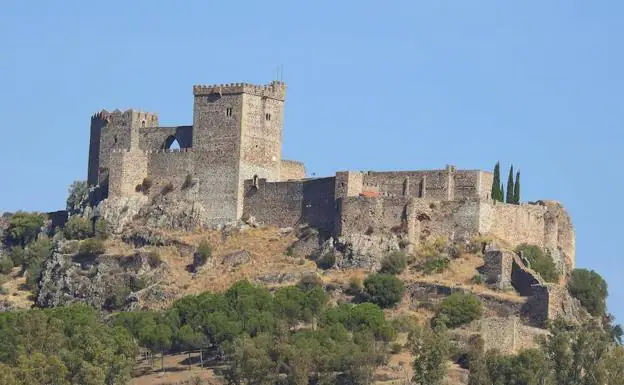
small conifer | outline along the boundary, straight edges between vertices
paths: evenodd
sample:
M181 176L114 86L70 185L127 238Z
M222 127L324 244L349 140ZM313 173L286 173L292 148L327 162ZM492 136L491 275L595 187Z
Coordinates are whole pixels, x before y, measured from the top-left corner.
M508 177L507 186L506 203L514 203L514 181L513 176L514 178L513 171L513 164L510 168Z
M519 171L516 173L516 177L514 185L513 201L515 201L512 203L519 204L520 202L520 173Z
M496 201L498 201L502 200L503 196L502 192L499 186L500 184L500 166L499 162L497 162L494 169L493 183L492 185L491 198Z

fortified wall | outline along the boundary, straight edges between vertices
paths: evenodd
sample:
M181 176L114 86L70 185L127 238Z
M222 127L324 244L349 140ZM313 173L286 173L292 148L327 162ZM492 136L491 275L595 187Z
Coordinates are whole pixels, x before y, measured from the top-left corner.
M153 199L189 200L202 203L210 224L229 223L252 217L264 224L286 227L308 224L339 237L350 234L377 233L401 233L413 246L425 238L442 236L457 241L486 233L505 240L513 247L525 242L544 247L564 271L575 265L574 231L569 217L559 203L548 201L517 205L494 202L490 197L493 178L491 173L478 170L458 170L452 165L439 170L343 172L324 178L307 179L304 165L299 162L282 159L282 138L286 84L275 81L265 85L238 83L193 87L193 125L160 127L158 114L132 110L101 111L92 117L89 156L88 182L93 191L94 204L104 199L144 194Z

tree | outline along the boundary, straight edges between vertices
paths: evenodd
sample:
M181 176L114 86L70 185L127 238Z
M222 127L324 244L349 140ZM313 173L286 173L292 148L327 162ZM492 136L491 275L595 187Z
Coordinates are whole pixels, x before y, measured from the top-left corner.
M63 234L66 239L73 239L82 240L88 238L92 233L92 224L90 220L86 218L76 215L74 215L67 221L63 229Z
M514 203L514 183L513 176L514 178L513 171L513 165L511 165L509 172L507 184L506 204L507 203Z
M402 273L405 269L407 265L407 259L406 255L402 252L397 251L393 252L385 257L382 262L380 271L381 273L392 274L396 275Z
M483 313L483 305L478 297L470 293L453 293L442 301L438 307L434 321L438 321L443 323L450 328L454 328L471 322L481 317Z
M547 282L554 283L559 282L560 274L551 256L547 254L539 247L535 245L525 243L518 246L515 251L529 262L530 268L540 274L540 276Z
M606 308L606 299L608 295L608 289L606 281L596 272L584 269L575 269L572 273L571 278L568 283L568 290L573 297L577 298L589 313L595 316L604 315Z
M230 363L225 373L226 380L231 384L248 385L270 385L275 383L278 372L277 364L271 358L271 347L273 344L269 335L260 335L254 338L245 336L237 339L225 349Z
M505 200L505 191L503 187L503 183L501 181L500 190L500 197L499 201L502 202L506 201Z
M75 215L79 215L83 213L89 203L89 189L86 181L74 181L70 186L68 190L68 197L66 201L66 207L68 212L70 216Z
M412 354L414 358L413 365L413 375L412 382L416 385L441 385L447 371L446 362L449 354L450 346L449 338L444 325L440 324L433 329L427 326L418 326L408 335L408 343Z
M12 216L10 220L9 225L6 231L6 237L5 242L7 246L19 246L24 247L31 242L35 240L43 227L45 218L43 214L37 213L28 213L20 211Z
M364 282L364 287L365 293L369 295L369 300L382 308L388 308L394 306L401 300L405 290L405 287L402 281L393 275L379 273L370 275Z
M514 184L513 197L513 203L516 204L520 204L520 173L519 170L516 174L516 179Z
M501 186L500 173L500 164L501 163L497 162L494 168L493 184L492 185L491 198L495 201L502 201L503 195L500 186Z

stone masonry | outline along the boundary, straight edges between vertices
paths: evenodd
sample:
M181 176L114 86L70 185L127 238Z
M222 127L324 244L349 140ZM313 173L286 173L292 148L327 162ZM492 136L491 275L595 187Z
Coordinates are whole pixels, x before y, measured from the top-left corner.
M443 236L455 241L486 234L506 240L512 248L524 242L545 248L564 273L575 266L575 234L570 218L558 202L548 201L517 205L494 202L490 197L493 175L488 172L477 170L458 170L451 164L440 170L365 172L342 171L326 178L306 178L305 166L299 162L282 159L282 138L286 84L275 81L263 86L241 83L193 87L193 125L160 127L157 114L131 110L110 112L103 110L92 117L89 155L88 182L93 191L92 198L96 203L107 198L116 199L146 194L152 199L166 195L172 199L191 200L201 204L207 216L207 224L222 224L252 217L259 223L283 227L307 224L331 233L337 237L357 233L386 233L403 232L412 245L428 237ZM180 149L171 148L176 141Z

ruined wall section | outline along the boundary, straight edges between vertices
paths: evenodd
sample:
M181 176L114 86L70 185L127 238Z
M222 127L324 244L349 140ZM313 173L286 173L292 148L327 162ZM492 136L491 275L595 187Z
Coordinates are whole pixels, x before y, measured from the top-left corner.
M254 217L256 221L268 225L272 225L280 227L291 227L303 224L307 224L328 231L333 231L335 213L334 198L335 178L320 178L317 179L277 182L268 182L264 179L258 179L255 186L253 180L245 180L245 186L243 217Z
M435 200L488 199L491 189L492 177L491 173L475 170L456 170L454 166L447 166L445 170L411 171L377 172L365 172L363 178L363 191L375 191L383 195L398 196L405 196Z
M165 195L177 195L181 197L186 197L184 185L187 174L193 178L195 174L195 153L188 149L181 149L179 150L161 150L149 151L146 153L148 166L148 174L153 183L149 193L152 198L163 193L165 186L170 184L174 189ZM202 201L204 205L207 203L202 200L200 195L197 199ZM201 178L194 183L199 183L201 189Z
M280 167L280 181L297 180L306 178L306 172L304 164L302 162L287 160L282 159Z
M111 170L109 184L109 197L122 197L137 194L136 186L141 183L148 174L148 161L147 156L143 151L137 150L129 150L117 149L112 151L110 158L110 164Z
M177 140L181 148L190 148L192 145L192 126L175 126L173 127L151 127L141 128L139 131L139 146L142 150L149 151L164 149L169 148L172 137Z
M526 204L516 205L490 201L481 201L479 213L479 234L490 234L507 241L514 248L523 243L533 244L546 249L562 272L566 273L574 269L575 257L575 233L570 218L561 205L554 202L538 202L538 204Z
M548 334L547 330L537 328L525 325L523 325L518 317L513 316L509 317L490 317L475 321L469 325L469 330L478 333L482 338L484 342L484 352L495 349L504 355L516 354L523 350L534 348L538 347L537 339Z
M413 236L409 236L415 241L429 237L446 237L453 240L458 239L465 239L478 233L478 211L479 207L477 201L437 201L433 202L425 199L402 197L365 197L361 196L341 198L339 202L341 213L336 229L338 235L371 232L391 232L400 229L410 233L409 227L413 226Z

